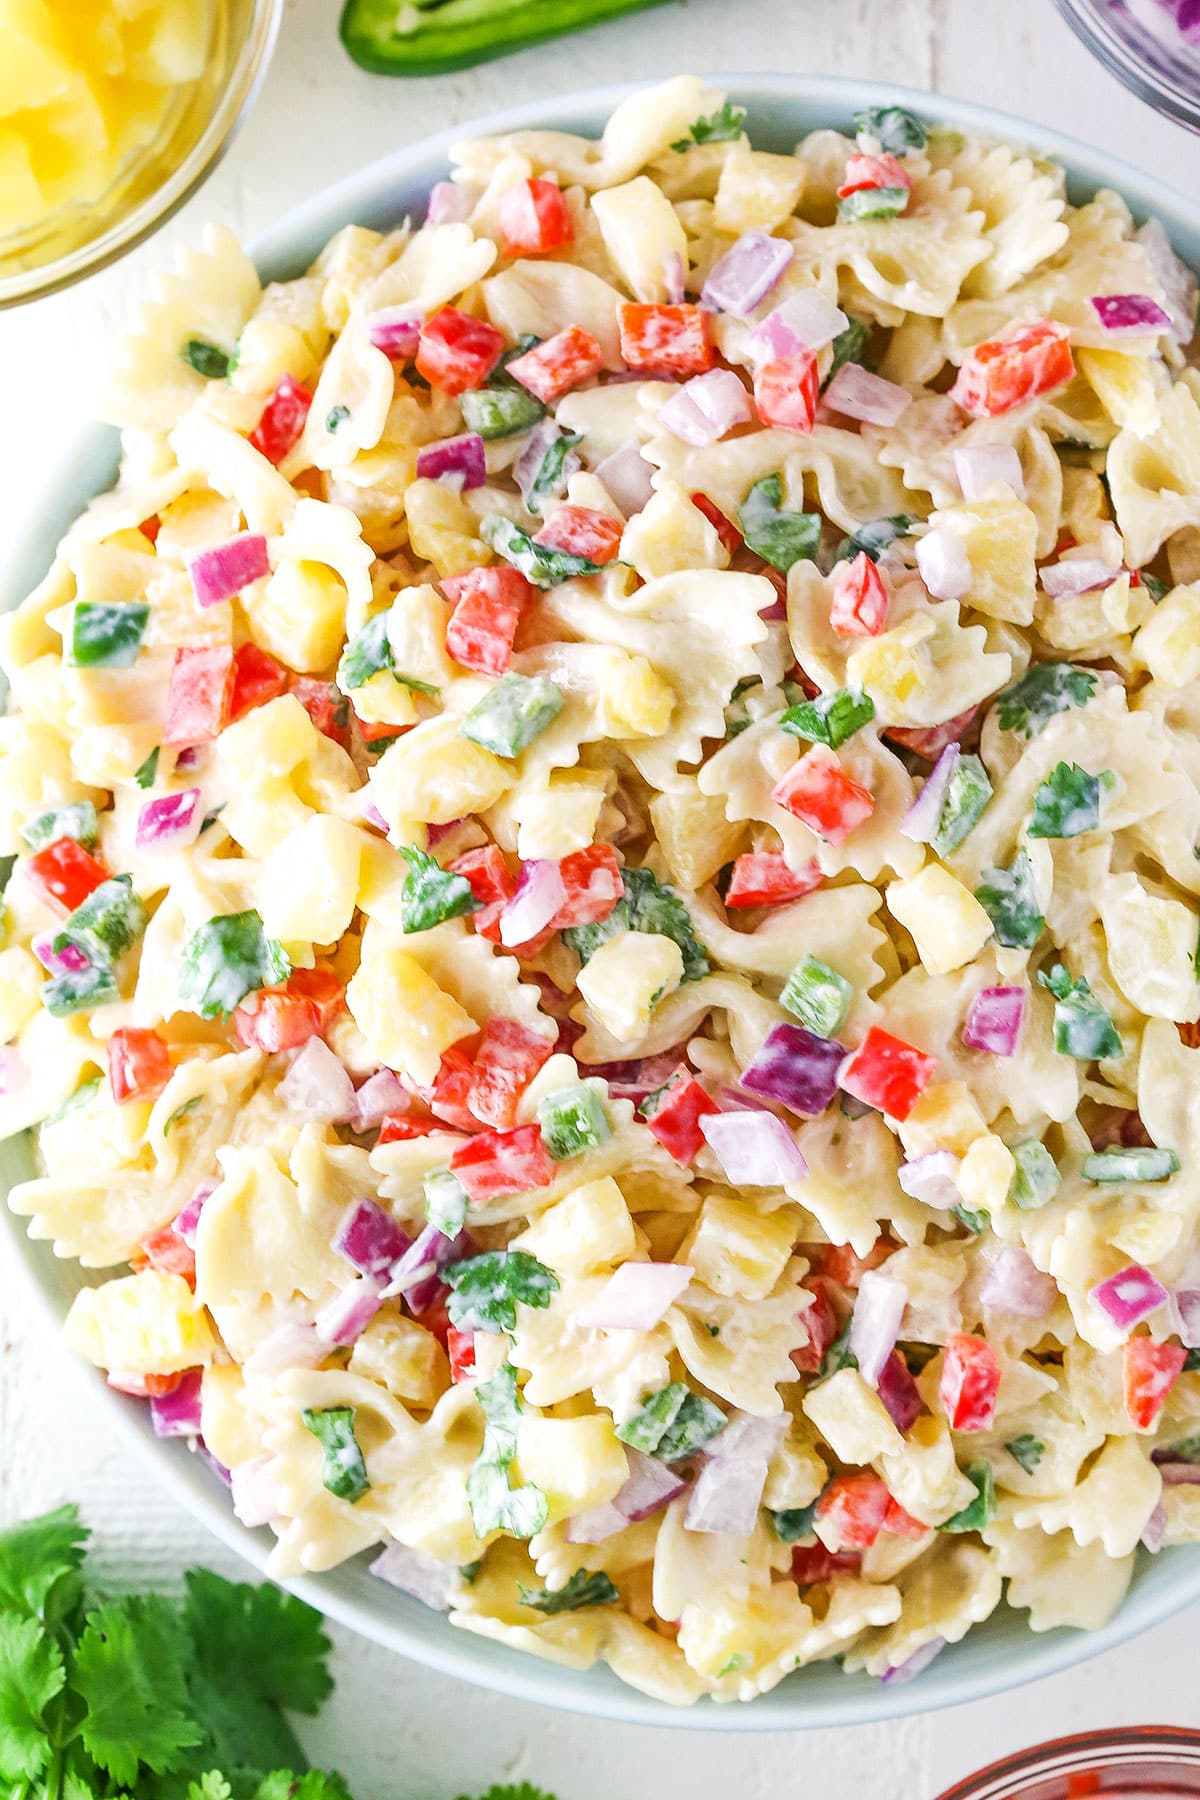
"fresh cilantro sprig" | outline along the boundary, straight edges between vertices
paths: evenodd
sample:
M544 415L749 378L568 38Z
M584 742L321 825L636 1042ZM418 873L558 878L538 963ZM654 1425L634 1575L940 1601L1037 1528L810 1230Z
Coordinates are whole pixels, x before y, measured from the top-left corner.
M621 1598L616 1586L606 1573L590 1571L582 1567L575 1571L560 1589L541 1588L536 1590L523 1583L518 1583L520 1599L526 1605L549 1617L566 1612L614 1604Z
M648 868L622 870L624 896L607 918L597 923L566 928L562 940L586 962L604 942L629 930L667 936L677 944L683 956L683 982L697 980L711 972L708 950L696 937L691 917L684 902L673 889L659 882Z
M693 146L719 142L735 141L740 137L746 116L746 110L727 100L713 114L699 117L690 124L688 135L672 143L671 148L680 152L688 150Z

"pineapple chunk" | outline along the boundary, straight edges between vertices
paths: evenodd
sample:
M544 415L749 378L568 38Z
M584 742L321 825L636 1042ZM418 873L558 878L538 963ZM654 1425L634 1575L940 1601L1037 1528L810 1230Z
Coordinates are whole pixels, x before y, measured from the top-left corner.
M603 1177L584 1184L544 1211L512 1244L526 1250L561 1275L585 1275L633 1258L636 1251L635 1233L628 1207L620 1188L612 1177Z
M972 1212L994 1213L1004 1205L1015 1171L1015 1162L1011 1152L1000 1137L989 1132L976 1139L967 1149L955 1178L964 1206Z
M228 379L237 393L270 394L285 375L305 383L314 374L328 344L328 332L321 314L321 283L312 277L284 284L273 283L265 288L258 306L239 334L237 362Z
M931 975L947 974L971 961L992 934L992 919L974 895L941 865L932 862L911 878L891 883L885 895L891 914L910 931L922 963Z
M759 1299L770 1293L789 1259L797 1237L798 1217L796 1210L786 1205L768 1214L760 1214L746 1201L713 1193L705 1199L695 1226L680 1250L678 1261L692 1266L698 1279L716 1294Z
M461 674L446 652L446 630L449 614L445 601L431 584L425 583L400 590L392 603L388 623L388 636L396 670L440 689Z
M404 508L408 523L410 545L414 555L432 564L439 577L455 575L490 562L492 558L489 548L477 535L477 520L459 494L440 482L422 478L410 484L404 494Z
M1200 996L1195 965L1197 928L1195 911L1181 901L1147 892L1134 873L1110 876L1101 891L1100 912L1105 933L1109 965L1118 988L1138 1010L1150 1016L1181 1022L1194 1020L1200 1012Z
M263 864L259 893L259 907L267 932L276 938L314 944L334 944L349 927L355 910L360 874L362 836L352 824L337 818L315 813L272 850Z
M615 738L661 736L668 728L675 701L674 691L645 656L634 654L615 659L603 673L598 697L601 720L605 734Z
M633 566L644 580L649 581L663 575L692 568L725 569L731 559L715 527L678 484L669 481L656 491L643 509L630 520L621 536L620 561Z
M364 723L391 725L407 728L416 722L417 714L413 690L398 680L391 671L384 669L374 674L364 683L351 691L349 697L355 714Z
M1010 494L994 494L973 503L953 505L930 515L929 526L952 530L964 539L972 578L965 604L987 616L1024 626L1032 623L1036 594L1036 565L1037 519L1030 508Z
M861 645L848 656L846 669L848 685L868 692L883 723L908 722L908 706L935 673L930 641L937 636L936 622L927 614L914 612L894 628Z
M910 1160L937 1150L946 1150L961 1156L977 1138L985 1134L987 1127L981 1112L965 1083L958 1080L931 1084L921 1095L906 1119L897 1127L906 1156Z
M323 672L336 660L346 633L347 589L335 571L323 563L284 560L257 592L249 589L243 597L249 631L254 642L300 674Z
M729 153L723 165L716 194L713 220L716 231L738 233L751 229L772 232L795 211L805 184L805 166L797 157L755 151L740 141Z
M688 259L686 232L670 201L656 183L644 175L595 193L590 202L610 259L633 296L640 302L661 303L669 299L665 272L669 258L678 254L686 271Z
M5 236L22 230L39 219L47 209L41 186L34 171L29 146L22 135L9 126L0 125L0 235ZM9 46L5 44L6 60Z
M885 1454L897 1452L903 1448L904 1440L879 1397L856 1371L846 1367L808 1391L802 1403L803 1410L840 1462L853 1466L865 1466Z
M824 1461L809 1440L804 1426L792 1420L786 1435L772 1457L763 1495L763 1504L773 1511L791 1510L806 1507L818 1497L828 1480L829 1472Z
M85 1288L76 1295L63 1328L69 1346L100 1368L131 1375L170 1374L210 1363L215 1346L206 1314L183 1277L150 1268L138 1274L112 1280L94 1288Z
M576 985L593 1015L619 1042L632 1042L642 1034L657 1001L680 986L684 969L682 953L675 941L660 934L629 931L602 944L580 971Z
M515 1484L532 1483L546 1494L550 1523L610 1502L628 1478L628 1461L609 1416L593 1414L571 1419L542 1418L524 1412L518 1424Z
M249 1412L242 1369L236 1363L213 1364L204 1371L201 1386L201 1428L205 1445L227 1469L255 1459L262 1454L261 1426Z
M443 1053L457 1040L475 1033L479 1027L469 1013L437 984L427 970L372 921L363 936L361 965L347 987L347 1007L380 1064L388 1066L423 1087L430 1087L436 1078Z
M884 1455L881 1472L890 1493L913 1517L930 1526L937 1526L970 1503L975 1490L972 1483L958 1468L953 1441L946 1418L931 1413L920 1416L906 1433L898 1450Z
M523 861L541 858L559 858L587 847L593 842L601 809L607 793L608 779L603 771L577 769L556 771L545 789L534 789L526 793L518 790L514 797L513 814L518 826L517 851Z
M482 813L499 801L514 779L512 770L500 759L458 734L458 720L445 714L422 721L385 752L372 773L369 785L372 802L395 830L399 822L415 816L431 824L445 824L470 813Z
M794 1583L781 1581L756 1589L742 1597L726 1591L701 1604L696 1600L685 1606L677 1642L689 1666L700 1675L718 1684L718 1692L726 1699L744 1683L751 1683L753 1693L773 1684L780 1669L796 1667L813 1632L813 1614Z
M1161 411L1150 357L1113 349L1080 347L1074 351L1078 367L1118 429L1128 429L1140 438L1154 434L1161 422Z
M672 879L689 892L703 887L737 853L745 835L745 824L726 820L724 795L711 796L700 793L694 777L680 776L678 785L651 798L649 813Z
M1180 585L1166 596L1138 632L1133 645L1134 655L1156 680L1166 687L1176 689L1188 687L1200 677L1200 588Z
M40 994L46 975L40 964L29 951L15 945L0 952L0 1043L8 1043L19 1034L40 1009Z
M381 1317L373 1319L355 1343L350 1359L349 1372L376 1381L401 1400L431 1408L449 1385L449 1369L444 1351L435 1337L414 1321L399 1316Z

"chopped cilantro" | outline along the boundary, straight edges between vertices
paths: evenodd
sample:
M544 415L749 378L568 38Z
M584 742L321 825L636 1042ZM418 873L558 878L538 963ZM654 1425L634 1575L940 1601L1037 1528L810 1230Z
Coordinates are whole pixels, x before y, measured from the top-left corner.
M401 846L401 853L409 865L401 890L401 922L406 933L418 933L432 928L448 920L478 911L481 904L475 897L466 877L443 868L434 856L414 846Z
M814 557L820 539L821 521L820 514L782 510L782 483L779 474L769 474L754 482L738 510L737 522L748 547L780 572L786 573L797 560Z
M322 1409L305 1408L301 1415L305 1427L321 1444L323 1451L322 1484L329 1492L351 1504L357 1503L371 1488L364 1458L355 1433L355 1409L350 1406L336 1406Z
M516 1324L516 1308L519 1303L540 1309L547 1308L560 1283L554 1273L527 1251L491 1251L447 1266L441 1274L452 1290L448 1303L449 1318L457 1328L481 1330L491 1333L514 1331Z
M1077 765L1059 762L1046 782L1040 785L1034 795L1032 816L1027 829L1030 838L1067 839L1098 828L1100 815L1100 793L1108 770L1096 777Z
M607 1574L580 1568L574 1572L563 1586L557 1589L534 1589L518 1581L518 1589L522 1603L548 1616L599 1606L616 1604L620 1598L618 1589Z
M184 947L179 980L180 997L185 1005L205 1019L229 1016L249 992L285 982L291 972L291 962L280 943L266 935L260 914L253 910L215 917L199 927Z
M1050 969L1037 971L1037 982L1055 996L1054 1023L1054 1046L1057 1052L1087 1061L1120 1057L1124 1051L1123 1041L1108 1012L1094 995L1087 980L1082 976L1073 980L1063 963L1055 963Z
M682 153L695 145L732 141L736 141L741 136L746 116L746 110L727 100L711 115L698 117L689 127L688 135L672 143L671 148Z
M199 338L185 340L180 349L180 356L195 372L207 379L222 379L229 373L231 356L207 340Z
M1007 947L1033 948L1045 928L1045 920L1039 909L1035 892L1032 866L1027 852L1023 849L1017 852L1009 869L989 867L982 870L982 881L974 894L990 916L997 942Z
M813 743L820 743L836 750L875 716L875 706L869 695L845 687L803 702L786 710L778 721L782 730Z
M586 962L603 943L627 930L637 930L669 937L679 946L683 957L683 982L697 980L711 972L709 952L696 938L690 914L684 902L673 889L659 882L649 869L627 869L622 870L624 896L607 918L597 923L567 928L562 933L563 941Z
M1030 1433L1024 1433L1005 1443L1004 1448L1026 1473L1032 1473L1045 1453L1045 1444Z
M910 150L919 150L925 147L928 135L924 122L916 115L903 108L892 106L870 108L854 113L853 120L857 136L874 140L884 152L901 157Z
M492 1378L476 1385L475 1396L486 1420L481 1449L467 1477L467 1497L476 1534L481 1538L499 1530L519 1539L529 1539L544 1526L549 1512L545 1493L531 1483L517 1489L510 1486L509 1472L516 1455L518 1421L522 1406L513 1366L506 1361Z
M1001 730L1016 732L1027 740L1038 735L1051 718L1066 710L1086 705L1096 692L1097 678L1093 671L1065 663L1051 662L1032 665L1021 679L998 695L996 703Z

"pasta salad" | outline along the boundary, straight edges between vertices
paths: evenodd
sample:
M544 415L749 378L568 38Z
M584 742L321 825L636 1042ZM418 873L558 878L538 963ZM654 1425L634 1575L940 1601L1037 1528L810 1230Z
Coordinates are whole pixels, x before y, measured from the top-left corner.
M754 150L740 108L686 76L624 100L597 141L541 130L463 143L421 226L341 230L302 277L265 286L228 231L213 229L143 305L115 362L104 411L123 430L120 480L72 525L44 582L0 627L11 704L0 724L0 851L6 855L0 999L0 1134L35 1132L39 1171L9 1194L32 1234L92 1273L66 1323L71 1345L210 1461L244 1523L272 1527L279 1578L369 1552L374 1572L471 1631L576 1668L598 1661L663 1702L748 1700L817 1659L903 1681L1006 1601L1035 1629L1099 1626L1121 1602L1138 1552L1200 1539L1200 376L1188 364L1197 287L1160 228L1106 190L1075 206L1053 162L886 107L807 136L790 156Z

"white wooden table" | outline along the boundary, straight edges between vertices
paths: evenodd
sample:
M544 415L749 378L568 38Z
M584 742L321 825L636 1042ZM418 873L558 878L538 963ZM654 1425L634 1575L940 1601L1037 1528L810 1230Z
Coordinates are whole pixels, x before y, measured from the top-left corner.
M4 424L0 437L0 493L8 529L22 522L86 411L86 392L105 331L146 269L214 217L251 236L310 193L397 145L527 96L689 69L723 78L742 68L867 75L981 100L1096 142L1186 191L1200 183L1200 142L1142 108L1086 55L1046 0L684 0L493 65L436 80L400 84L363 75L348 64L335 39L337 0L289 0L281 43L259 107L210 185L156 241L88 284L29 309L0 315ZM1059 1733L1121 1722L1200 1723L1194 1683L1195 1611L1076 1671L980 1704L852 1732L734 1738L598 1724L492 1696L432 1675L337 1632L338 1696L306 1738L315 1760L343 1768L360 1800L444 1800L502 1779L530 1778L567 1800L716 1800L732 1790L743 1800L803 1793L815 1800L929 1800L947 1784L997 1755ZM28 1311L15 1274L0 1269L0 1521L77 1496L99 1536L99 1563L113 1574L170 1583L186 1562L202 1559L233 1572L232 1560L162 1495L73 1386L59 1348Z

